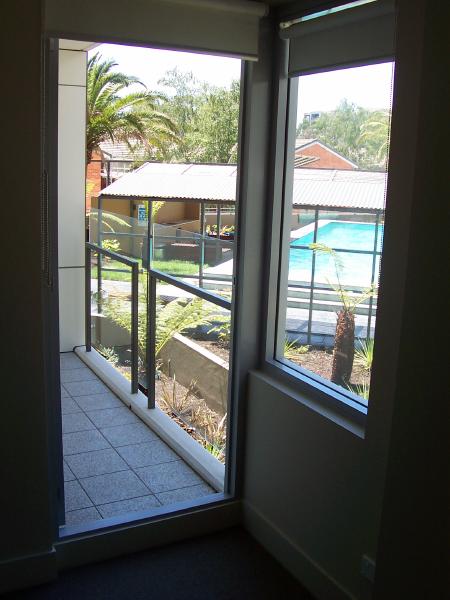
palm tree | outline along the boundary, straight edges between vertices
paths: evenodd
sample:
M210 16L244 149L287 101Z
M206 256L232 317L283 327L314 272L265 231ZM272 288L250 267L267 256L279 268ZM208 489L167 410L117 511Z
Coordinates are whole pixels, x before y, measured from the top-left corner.
M99 148L100 143L106 140L126 142L130 147L139 142L143 144L148 148L159 148L164 147L169 143L177 141L177 127L170 117L159 110L159 104L164 98L160 95L147 91L144 84L136 77L112 70L118 64L113 60L102 60L101 54L97 53L88 60L87 77L87 121L86 146L87 162L91 161L93 151ZM135 91L123 94L124 90L134 85L139 85L143 87L143 91Z
M333 288L339 296L342 306L340 310L337 314L337 319L333 355L331 381L344 387L348 387L353 367L355 348L355 311L357 306L375 294L375 287L373 286L364 290L359 294L351 294L345 290L341 282L341 277L343 266L342 260L334 250L325 244L318 243L314 243L309 246L316 253L320 253L328 255L333 259L337 284L331 284Z
M378 167L385 169L389 146L390 115L388 110L379 110L372 113L366 121L361 125L360 130L359 142L366 144L372 147Z

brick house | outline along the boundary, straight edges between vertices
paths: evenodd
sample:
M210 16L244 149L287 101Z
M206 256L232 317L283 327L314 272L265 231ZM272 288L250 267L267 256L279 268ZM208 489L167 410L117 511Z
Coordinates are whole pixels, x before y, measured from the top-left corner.
M358 169L357 165L317 139L304 139L300 138L296 140L295 153L295 167L298 168L304 167L316 169L323 169L353 170Z

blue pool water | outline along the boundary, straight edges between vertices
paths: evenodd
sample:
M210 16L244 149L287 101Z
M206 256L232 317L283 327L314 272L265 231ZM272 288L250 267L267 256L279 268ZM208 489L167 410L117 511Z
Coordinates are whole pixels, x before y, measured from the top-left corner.
M354 222L330 221L318 226L317 237L317 242L325 244L332 248L349 250L338 254L343 262L342 278L341 282L347 286L359 286L366 287L370 286L372 269L372 256L375 240L375 224ZM301 237L291 241L289 260L289 281L311 282L312 258L313 253L311 249L297 248L295 246L307 246L312 243L314 234L312 230ZM333 259L327 255L316 254L314 283L336 283L336 278ZM377 250L381 252L383 235L383 226L379 224L377 244ZM377 256L375 266L375 282L379 269L379 256ZM371 254L358 254L351 250L366 250Z

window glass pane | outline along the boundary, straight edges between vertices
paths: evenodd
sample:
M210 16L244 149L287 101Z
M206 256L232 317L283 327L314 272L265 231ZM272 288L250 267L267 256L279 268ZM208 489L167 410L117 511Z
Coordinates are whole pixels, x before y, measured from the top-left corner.
M295 147L288 157L287 170L290 185L286 189L290 222L284 224L284 242L282 250L282 273L280 291L280 322L276 358L311 376L333 384L346 393L356 395L364 404L369 397L374 335L377 313L377 299L383 236L392 89L393 62L298 77L298 97Z

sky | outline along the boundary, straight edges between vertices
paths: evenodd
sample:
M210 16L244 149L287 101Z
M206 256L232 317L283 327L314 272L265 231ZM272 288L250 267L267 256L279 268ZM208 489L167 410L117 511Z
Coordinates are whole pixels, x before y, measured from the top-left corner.
M176 67L181 71L187 72L191 71L198 80L207 82L216 86L229 87L232 81L240 78L241 61L237 59L184 52L141 48L109 44L101 44L93 52L100 51L103 57L114 59L118 64L117 70L136 76L150 89L155 91L164 89L157 83L167 71ZM297 121L301 121L305 112L333 110L343 98L369 109L389 108L390 104L392 69L392 62L374 65L300 77Z

